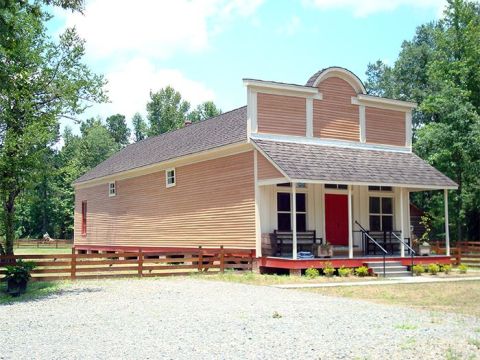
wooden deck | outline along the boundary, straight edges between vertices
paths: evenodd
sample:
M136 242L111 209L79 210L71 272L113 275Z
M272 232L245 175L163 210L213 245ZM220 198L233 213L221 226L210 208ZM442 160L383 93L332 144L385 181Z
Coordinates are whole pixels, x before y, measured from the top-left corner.
M260 257L258 260L258 265L265 268L286 269L300 270L310 268L322 268L326 263L330 263L335 268L339 268L343 266L352 268L362 266L368 262L383 261L383 256L358 256L353 258L343 257L322 258L308 259L295 259L276 257ZM436 255L432 256L418 256L414 257L414 264L429 264L433 263L440 264L451 264L451 257L443 255ZM400 261L405 266L411 266L411 257L389 256L385 258L388 261Z

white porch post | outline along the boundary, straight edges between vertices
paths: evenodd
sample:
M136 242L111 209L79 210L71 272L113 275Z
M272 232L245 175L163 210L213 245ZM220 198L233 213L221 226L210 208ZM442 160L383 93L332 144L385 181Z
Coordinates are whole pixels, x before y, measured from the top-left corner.
M444 192L445 220L445 233L446 251L446 255L450 257L450 244L449 227L448 208L448 190L444 188Z
M400 249L400 253L401 257L405 257L405 246L403 242L405 238L404 233L405 222L404 221L404 190L402 186L400 189L400 216L401 232L401 236Z
M292 182L291 187L291 199L292 209L291 214L292 214L291 218L292 228L292 257L293 259L297 259L297 231L296 210L296 183Z
M352 215L352 185L348 185L348 236L349 258L353 258L353 236Z

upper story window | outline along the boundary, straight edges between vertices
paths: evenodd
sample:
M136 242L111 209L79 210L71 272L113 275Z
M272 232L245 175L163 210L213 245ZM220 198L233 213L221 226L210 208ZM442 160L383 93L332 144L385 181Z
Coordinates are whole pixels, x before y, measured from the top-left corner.
M325 188L330 189L343 189L341 190L346 189L344 190L348 189L348 186L347 185L337 184L325 184Z
M390 192L392 191L392 187L390 186L369 186L368 189L370 191L379 191Z
M109 185L108 191L109 197L117 196L116 195L116 183L114 182L110 182Z
M176 185L176 173L174 168L170 168L172 169L168 169L165 171L166 179L166 187L172 187Z

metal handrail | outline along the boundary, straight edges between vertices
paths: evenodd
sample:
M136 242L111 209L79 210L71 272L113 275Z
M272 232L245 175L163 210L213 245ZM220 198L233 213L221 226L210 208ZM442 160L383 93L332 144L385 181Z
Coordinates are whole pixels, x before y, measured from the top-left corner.
M416 254L415 250L409 245L405 242L398 236L394 233L393 232L394 237L398 240L405 246L410 250L411 258L411 273L413 277L414 275L414 269L413 271L414 263L414 257Z
M386 271L386 255L388 255L388 253L374 238L369 235L367 231L359 222L355 220L355 224L357 224L360 228L363 235L365 236L377 246L383 253L383 275L385 279Z

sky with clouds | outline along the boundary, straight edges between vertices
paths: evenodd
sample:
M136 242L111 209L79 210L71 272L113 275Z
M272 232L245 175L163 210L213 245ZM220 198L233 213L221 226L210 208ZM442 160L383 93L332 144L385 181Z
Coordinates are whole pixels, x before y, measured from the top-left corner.
M111 103L91 107L83 117L98 115L103 118L114 113L122 113L130 120L136 111L144 114L150 91L156 91L167 85L173 85L193 106L207 100L213 100L224 112L246 104L246 92L241 78L254 78L302 84L319 69L330 66L342 66L351 70L363 79L367 63L380 59L389 63L394 62L403 40L412 38L417 26L440 17L446 1L442 0L175 0L87 0L84 15L54 10L55 18L48 23L51 34L56 35L67 27L75 26L86 42L86 61L94 71L104 74L108 81L107 87Z

